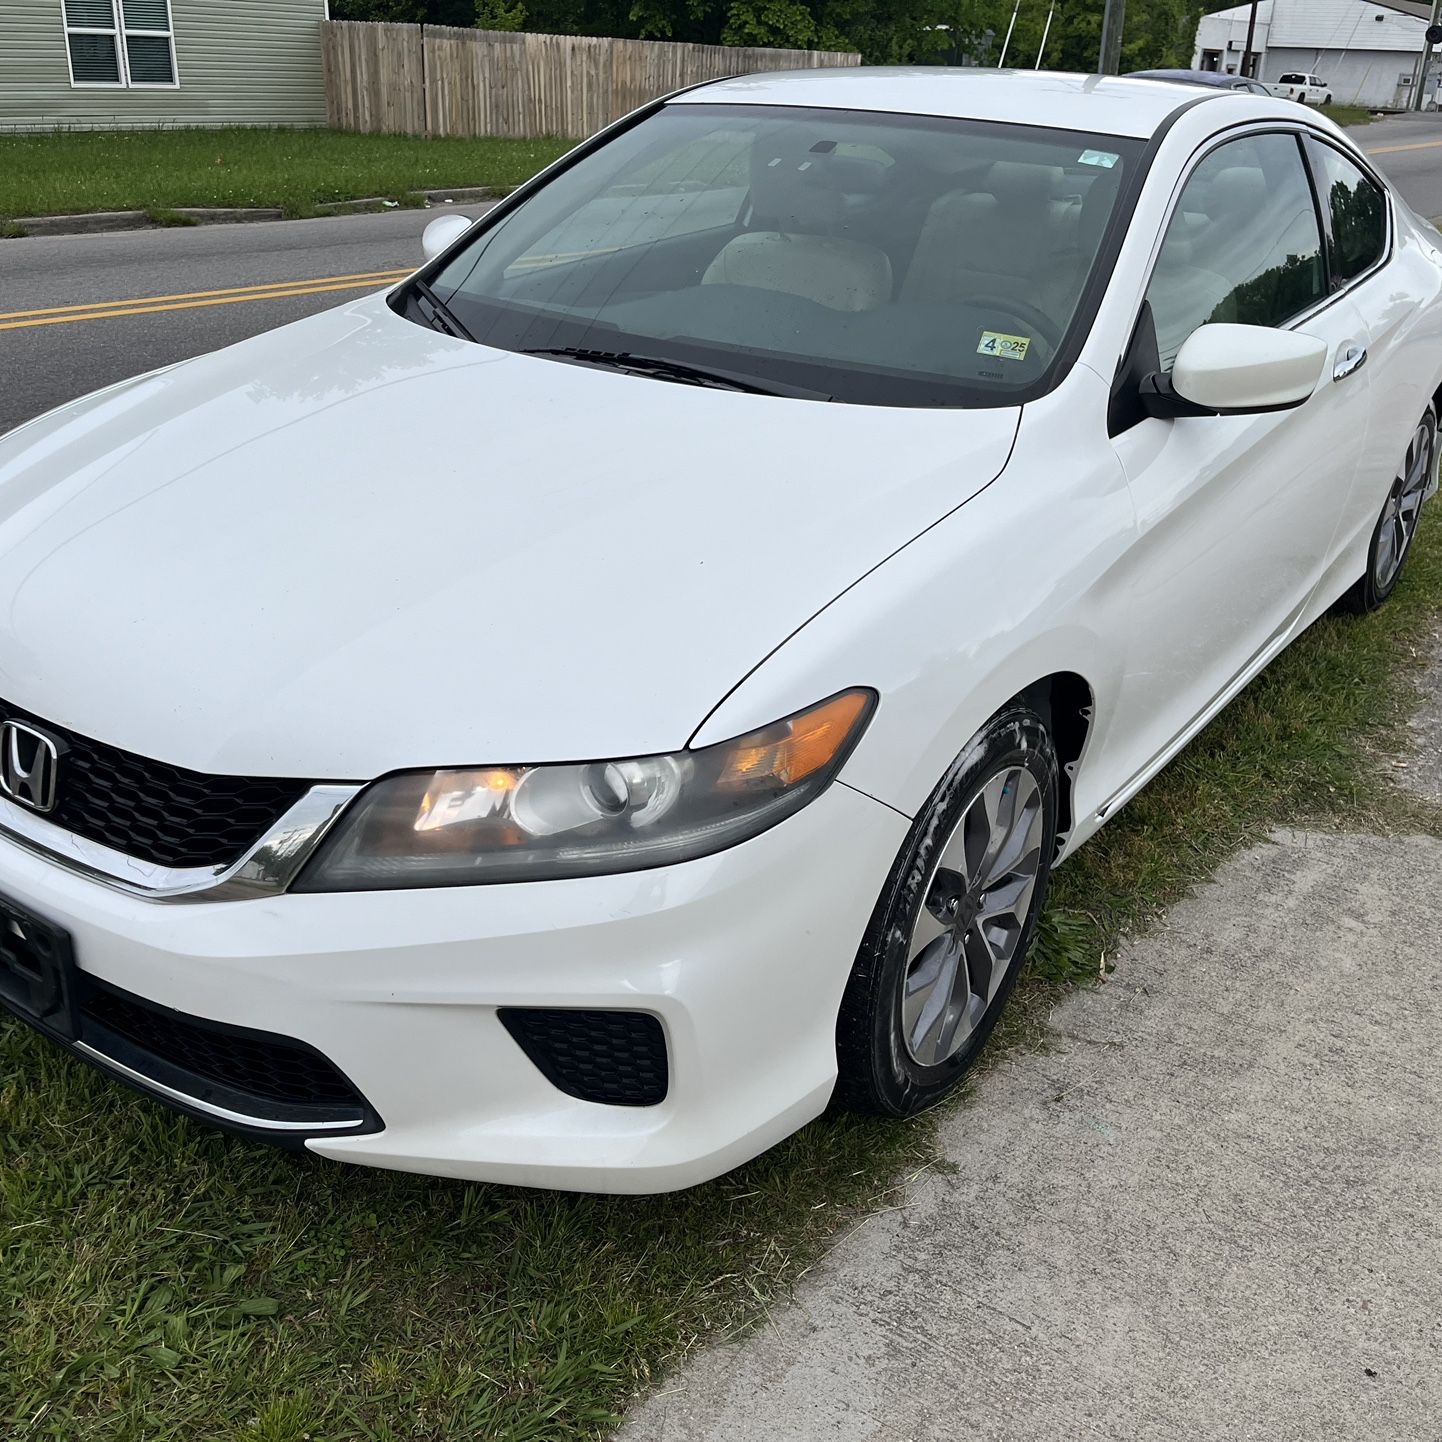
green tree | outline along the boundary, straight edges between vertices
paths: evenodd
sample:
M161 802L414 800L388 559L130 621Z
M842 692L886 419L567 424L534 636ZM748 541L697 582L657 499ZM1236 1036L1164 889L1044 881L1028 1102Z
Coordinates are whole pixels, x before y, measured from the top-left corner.
M634 29L616 33L633 34L640 38L664 39L696 43L719 44L726 23L728 7L726 0L633 0L628 10L628 19Z
M803 49L814 45L818 33L815 14L803 0L733 0L722 35L722 42L728 45L767 46Z
M331 17L340 20L388 21L408 23L418 22L466 28L476 24L476 0L331 0Z
M509 4L504 0L475 0L475 23L480 29L507 31L518 31L526 27L527 7L523 0L515 0Z
M666 40L857 51L868 64L995 63L1012 17L1015 0L331 0L335 18L408 21ZM1210 0L1128 0L1122 55L1122 70L1184 66L1190 63L1197 22ZM1056 0L1042 63L1045 68L1090 72L1095 69L1104 0ZM1022 0L1006 59L1011 66L1029 68L1036 64L1052 0Z
M424 4L419 0L331 0L330 13L332 19L383 22L414 23L424 18Z

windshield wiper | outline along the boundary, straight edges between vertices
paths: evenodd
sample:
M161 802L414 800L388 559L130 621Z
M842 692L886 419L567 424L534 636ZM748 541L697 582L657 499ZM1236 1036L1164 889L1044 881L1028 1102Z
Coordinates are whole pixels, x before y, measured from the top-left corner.
M432 328L452 337L474 342L474 338L454 314L425 281L417 279L410 284L417 299L417 309Z
M763 383L732 371L700 366L664 358L644 356L632 352L576 347L551 347L522 350L522 354L553 357L679 383L757 394L826 401L832 400L832 396L822 392L781 383Z

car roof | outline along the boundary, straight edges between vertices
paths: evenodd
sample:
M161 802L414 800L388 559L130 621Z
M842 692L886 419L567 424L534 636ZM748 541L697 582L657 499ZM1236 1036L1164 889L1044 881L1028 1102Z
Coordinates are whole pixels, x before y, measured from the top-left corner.
M1186 104L1213 98L1205 89L1183 99L1171 84L1125 77L971 68L915 67L857 67L751 74L704 84L673 97L671 103L763 104L863 110L975 119L1149 139L1173 113ZM1239 94L1212 86L1216 98Z

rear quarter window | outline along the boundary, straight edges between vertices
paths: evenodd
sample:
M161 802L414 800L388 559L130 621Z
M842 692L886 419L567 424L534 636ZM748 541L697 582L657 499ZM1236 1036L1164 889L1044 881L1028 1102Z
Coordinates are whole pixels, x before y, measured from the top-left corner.
M1374 181L1340 152L1328 144L1309 139L1308 146L1319 183L1318 188L1324 207L1329 213L1332 244L1332 267L1337 279L1344 282L1359 276L1381 260L1387 244L1387 208L1384 194Z

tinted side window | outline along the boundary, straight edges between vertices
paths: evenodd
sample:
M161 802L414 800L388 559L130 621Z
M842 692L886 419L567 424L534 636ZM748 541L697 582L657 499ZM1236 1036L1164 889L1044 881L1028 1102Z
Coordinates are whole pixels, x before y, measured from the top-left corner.
M1333 244L1333 263L1340 280L1349 280L1371 267L1382 257L1386 246L1387 220L1385 199L1379 187L1356 166L1331 146L1315 141L1309 143L1317 169L1323 204L1329 209Z
M1148 291L1163 369L1169 370L1182 343L1198 326L1215 321L1278 327L1326 296L1327 286L1320 233L1312 194L1296 138L1288 133L1245 137L1221 146L1200 162L1186 183L1166 233Z

